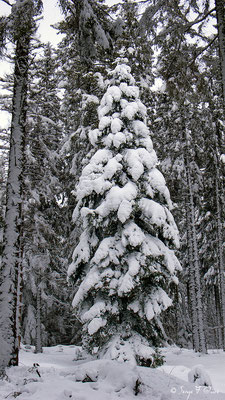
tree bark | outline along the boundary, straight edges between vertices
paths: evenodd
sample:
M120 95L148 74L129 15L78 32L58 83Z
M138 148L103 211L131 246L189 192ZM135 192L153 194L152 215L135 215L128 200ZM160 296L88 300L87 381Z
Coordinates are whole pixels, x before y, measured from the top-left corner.
M225 110L225 5L224 0L215 0L216 12L217 20L218 34L219 44L220 64L221 68L222 86L223 93L224 107Z
M35 349L35 353L42 353L43 351L42 347L41 330L41 290L38 284L37 290L37 294L36 311L36 338Z
M9 165L6 196L6 210L4 236L4 245L1 269L0 296L0 370L3 371L7 366L18 365L19 342L18 339L18 309L17 305L18 285L18 276L21 266L21 244L23 223L22 222L22 198L23 176L24 154L24 145L26 118L27 100L27 91L28 69L29 54L31 31L22 29L22 34L17 36L16 42L15 59L13 101L9 161Z
M186 204L186 210L187 232L187 239L188 261L188 266L189 270L188 273L189 277L188 281L188 285L191 309L191 313L192 331L193 349L197 351L198 351L199 347L198 323L197 312L196 302L195 279L193 260L193 249L191 237L191 230L190 213L189 202L187 199Z
M197 237L195 223L195 213L192 183L190 165L190 138L186 131L185 124L184 122L185 144L185 149L184 156L186 173L187 189L187 223L189 247L190 265L190 290L191 294L192 314L193 338L193 343L195 351L198 351L203 353L207 353L206 342L204 330L202 300L201 295L200 272L199 259L198 252Z
M221 198L223 197L223 193L221 193L221 188L222 184L220 184L221 180L219 161L218 156L219 152L218 145L218 137L219 136L215 135L215 151L214 155L215 163L215 185L216 207L216 216L217 238L217 247L218 281L218 286L220 293L221 314L222 330L222 337L223 349L225 352L225 283L224 270L223 247L223 234L222 221ZM219 131L219 128L216 129Z
M214 289L215 307L215 321L217 326L216 330L217 334L217 348L220 349L222 348L223 344L222 336L221 321L221 305L220 301L219 290L218 285L214 285Z

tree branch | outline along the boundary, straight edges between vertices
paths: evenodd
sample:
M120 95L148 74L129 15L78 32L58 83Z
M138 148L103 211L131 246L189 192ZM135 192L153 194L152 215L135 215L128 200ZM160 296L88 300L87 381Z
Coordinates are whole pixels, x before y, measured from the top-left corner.
M216 8L215 7L209 11L201 17L199 18L197 18L193 21L189 23L185 31L185 32L189 30L192 26L201 22L209 16L212 12L216 11Z
M191 63L188 64L188 66L191 66L199 56L200 55L208 49L218 37L218 35L214 35L216 36L206 45L208 46L206 46L199 51L194 58Z
M1 0L4 2L11 7L12 7L12 4L7 0Z

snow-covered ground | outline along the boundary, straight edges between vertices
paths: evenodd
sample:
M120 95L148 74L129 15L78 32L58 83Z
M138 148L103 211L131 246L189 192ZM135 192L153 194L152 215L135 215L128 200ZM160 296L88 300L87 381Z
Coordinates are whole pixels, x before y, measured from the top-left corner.
M112 400L120 399L129 400L137 398L145 400L225 400L225 352L211 350L208 355L201 356L190 350L175 347L165 348L161 351L165 356L165 364L161 367L154 369L142 367L136 367L108 360L80 359L78 346L57 346L49 348L44 348L43 354L33 354L33 348L23 347L20 354L20 366L11 368L7 370L8 379L0 380L0 399L37 400ZM197 372L207 381L211 380L212 387L201 386L201 382L195 385L187 381ZM33 366L36 362L39 366ZM201 367L193 368L200 365Z

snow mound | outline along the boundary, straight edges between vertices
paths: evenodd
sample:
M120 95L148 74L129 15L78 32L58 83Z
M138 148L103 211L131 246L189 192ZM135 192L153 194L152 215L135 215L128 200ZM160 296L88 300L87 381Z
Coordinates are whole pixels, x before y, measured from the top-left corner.
M212 383L210 378L206 371L204 369L202 365L196 365L189 371L188 376L188 381L197 385L202 386L207 386L212 387Z
M139 377L137 367L128 367L125 372L124 364L119 364L118 362L109 360L96 360L84 364L77 367L73 374L75 381L79 381L84 383L89 382L92 389L97 390L101 387L101 390L111 394L115 392L120 393L120 397L124 397L125 394L132 396L135 390L136 383Z
M45 348L43 354L33 354L33 348L26 349L23 345L20 354L20 366L7 369L8 380L0 380L0 399L37 400L64 400L68 399L77 400L115 400L119 399L128 400L136 399L147 400L224 400L224 393L220 393L208 386L195 385L180 379L181 370L177 376L173 376L173 371L167 373L158 369L132 366L128 363L121 363L107 359L97 360L90 359L73 361L75 353L80 352L81 348L73 345L71 346L56 346ZM195 362L200 356L191 350L171 347L163 349L168 359L176 361L176 367ZM223 380L224 352L216 354L209 354L201 359L208 369L212 368L210 375L216 388L216 376L220 375ZM41 377L39 377L33 364L39 364L38 369Z

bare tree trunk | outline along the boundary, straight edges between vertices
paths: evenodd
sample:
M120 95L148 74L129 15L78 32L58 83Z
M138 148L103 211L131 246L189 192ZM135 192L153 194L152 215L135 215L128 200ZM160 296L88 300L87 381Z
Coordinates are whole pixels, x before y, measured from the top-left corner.
M224 104L224 109L225 107L225 5L224 0L215 0L218 31L219 46L220 62L221 69L222 85Z
M37 290L37 294L36 313L36 338L35 349L35 353L42 353L43 351L42 347L41 330L41 290L38 284Z

